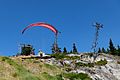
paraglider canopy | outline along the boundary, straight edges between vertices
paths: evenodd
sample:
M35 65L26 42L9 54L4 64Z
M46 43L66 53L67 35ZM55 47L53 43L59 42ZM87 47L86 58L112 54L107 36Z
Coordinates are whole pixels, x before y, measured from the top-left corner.
M51 30L51 31L55 33L56 37L58 35L58 31L59 30L55 29L56 28L51 25L47 23L41 22L36 22L38 23L34 23L29 25L25 28L23 29L22 34L28 29L32 27L36 27L37 26L47 28Z
M55 50L55 53L57 53L59 48L58 47L57 40L58 34L58 30L54 27L51 25L47 23L41 22L36 22L38 23L34 23L29 25L25 28L23 29L22 34L28 29L32 27L37 27L35 26L47 28L51 30L51 31L55 33L55 37L54 46L53 46Z

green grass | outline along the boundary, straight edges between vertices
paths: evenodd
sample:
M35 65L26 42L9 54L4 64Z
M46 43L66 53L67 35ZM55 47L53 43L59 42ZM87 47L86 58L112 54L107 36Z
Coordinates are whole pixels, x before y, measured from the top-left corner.
M16 70L14 74L11 75L14 77L19 77L19 80L39 80L39 78L33 75L21 65L18 64L8 57L2 57L2 61L4 61L15 68Z
M65 59L72 60L80 60L80 57L78 56L65 56Z
M56 66L54 65L46 64L44 63L42 68L42 72L46 72L55 76L55 75L63 73L62 72L62 70Z
M58 60L61 59L64 59L66 55L61 53L57 53L56 54L52 54L50 55Z
M77 68L78 67L94 67L95 65L99 66L103 66L107 64L107 60L105 59L103 60L101 60L94 63L96 64L92 63L83 63L79 62L75 64Z
M63 76L68 79L71 80L93 80L86 74L82 73L76 74L78 73L64 73Z
M94 64L96 65L101 66L103 66L107 64L107 60L105 59L103 60L98 61Z
M44 64L45 67L52 70L55 70L57 68L55 66L48 64Z
M40 61L31 59L25 60L24 59L23 63L28 63L26 64L27 66L24 66L24 64L21 64L22 62L19 63L19 60L18 59L14 59L14 60L8 57L0 57L0 61L4 62L5 63L11 65L9 66L14 68L12 74L10 75L14 78L11 80L15 79L16 80L64 80L65 77L65 79L74 80L92 80L87 74L79 73L80 74L72 73L65 73L60 69L56 66L48 64L43 63L39 63L39 62ZM32 73L32 69L33 69L32 67L34 67L40 69L41 73L37 74L36 73ZM0 78L0 80L5 80L3 79L10 80L12 79ZM35 65L34 66L28 67L30 66L29 64ZM86 64L81 64L84 65ZM81 65L80 63L79 65ZM70 70L69 68L68 70ZM29 67L29 70L28 68Z
M79 60L81 58L78 56L67 56L66 54L60 53L56 53L58 54L52 54L50 55L58 60L64 59L71 60Z
M63 80L62 77L62 75L54 75L56 76L51 75L46 72L44 72L40 74L41 80Z
M76 74L78 73L65 73L54 76L51 75L45 72L40 75L44 77L43 80L64 80L65 79L66 80L93 80L86 74L82 73ZM64 79L62 78L64 77Z

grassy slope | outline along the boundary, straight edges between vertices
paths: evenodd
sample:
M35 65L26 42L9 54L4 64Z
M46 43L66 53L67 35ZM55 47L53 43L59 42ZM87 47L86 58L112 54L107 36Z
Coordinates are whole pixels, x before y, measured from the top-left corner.
M62 77L67 78L71 79L69 80L74 80L75 77L76 79L76 76L85 76L84 78L82 77L81 80L92 80L87 76L89 75L79 74L67 74L63 73L63 71L57 67L52 65L46 64L42 62L40 62L40 60L33 59L29 59L23 60L19 58L16 58L12 59L8 57L0 57L0 80L63 80ZM79 79L79 77L77 77L77 78Z
M5 62L5 64L9 65L9 66L5 68L11 68L12 66L13 69L9 71L9 69L8 70L7 72L11 74L9 75L3 76L0 77L2 77L6 79L7 79L8 76L9 76L9 80L12 80L14 77L14 80L38 80L38 77L33 75L21 65L18 64L11 59L7 57L1 57L1 61L4 62ZM7 66L5 65L3 65L3 66ZM1 70L2 70L2 69L1 68ZM2 65L1 65L1 66L2 66Z
M22 61L22 59L11 59L7 57L0 57L0 80L49 80L47 79L53 80L57 80L57 79L56 75L59 74L61 74L61 69L60 69L55 66L54 66L47 64L43 64L45 63L38 61L40 60L30 60L32 59Z

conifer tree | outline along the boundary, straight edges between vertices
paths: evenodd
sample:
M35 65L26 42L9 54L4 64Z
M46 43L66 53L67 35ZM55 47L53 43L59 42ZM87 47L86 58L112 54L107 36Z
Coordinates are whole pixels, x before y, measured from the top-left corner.
M73 43L73 54L77 54L78 53L77 50L75 43Z
M63 53L65 53L66 55L67 51L66 46L65 48L64 46Z
M101 53L101 49L99 47L98 53Z
M117 55L120 56L120 46L118 44L118 48L117 53L118 51Z
M109 44L110 53L113 55L115 55L115 50L116 50L113 44L112 39L110 39Z
M106 51L103 46L102 51L102 53L106 53Z
M33 54L34 56L34 50L32 46L32 45L27 44L29 45L23 44L21 47L21 54L19 55L28 55Z
M71 49L70 53L72 54L73 53Z
M109 53L110 51L107 47L106 53Z

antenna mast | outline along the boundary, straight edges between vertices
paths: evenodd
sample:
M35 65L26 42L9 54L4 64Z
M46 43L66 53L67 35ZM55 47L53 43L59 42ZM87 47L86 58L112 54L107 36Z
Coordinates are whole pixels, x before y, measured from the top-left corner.
M97 23L97 22L93 25L96 29L95 37L92 47L93 51L94 49L94 54L97 53L97 48L98 42L99 32L100 28L103 28L103 24ZM96 55L97 57L97 54Z

